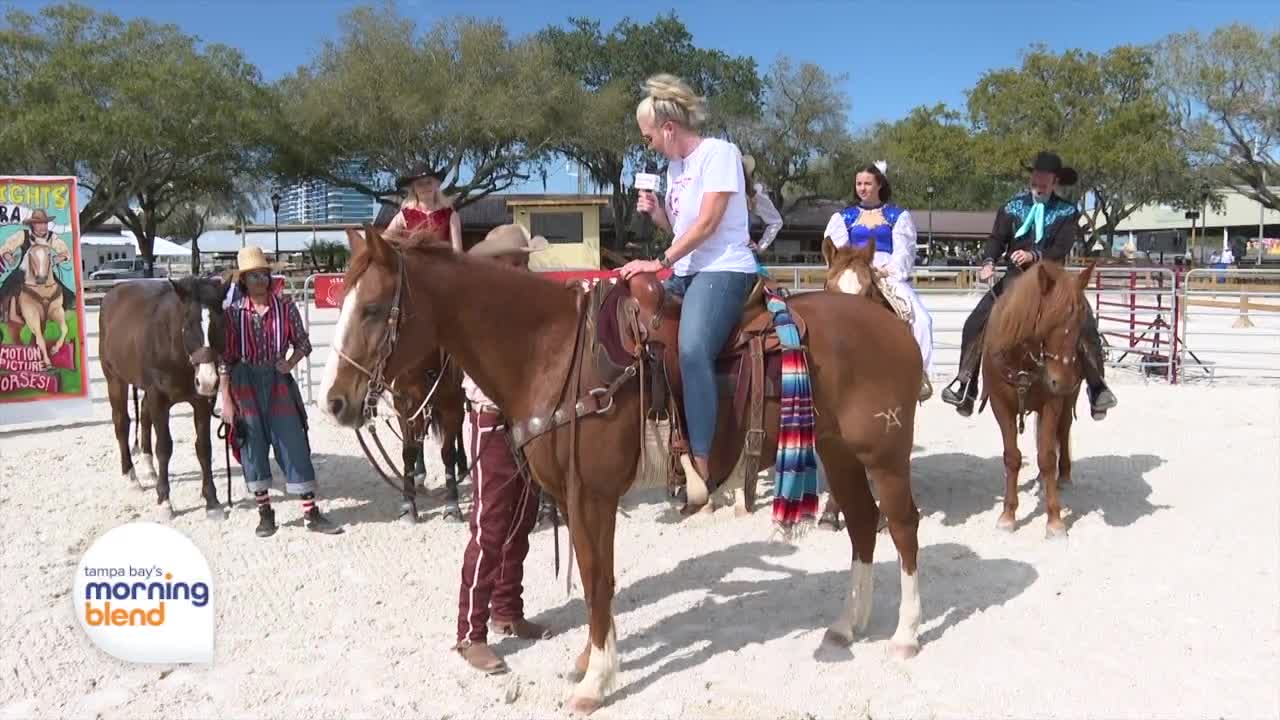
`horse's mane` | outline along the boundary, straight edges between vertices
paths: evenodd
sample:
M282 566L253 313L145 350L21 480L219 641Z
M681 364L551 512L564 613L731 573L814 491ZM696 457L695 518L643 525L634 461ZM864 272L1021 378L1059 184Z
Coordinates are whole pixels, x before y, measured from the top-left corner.
M404 251L419 250L430 254L447 252L452 255L452 248L445 238L443 228L432 227L417 228L407 239L401 241L383 237L384 241ZM373 258L370 253L366 252L352 257L351 263L344 276L344 287L349 288L355 285L372 264Z
M1052 262L1039 262L1013 281L995 304L985 335L984 345L997 352L1007 351L1026 341L1036 339L1041 328L1054 329L1073 321L1080 310L1082 295L1074 279L1062 266ZM1041 275L1053 285L1046 294L1041 292Z
M177 287L181 294L192 298L199 304L207 308L221 312L226 289L224 285L218 280L191 275L176 279L171 279L170 282Z

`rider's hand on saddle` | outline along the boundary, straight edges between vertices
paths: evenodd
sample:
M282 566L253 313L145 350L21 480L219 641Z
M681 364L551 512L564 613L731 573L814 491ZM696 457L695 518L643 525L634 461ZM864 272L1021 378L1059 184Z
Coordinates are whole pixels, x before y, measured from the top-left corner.
M627 279L639 273L643 273L647 272L656 273L662 270L662 264L655 260L632 260L618 270L622 278Z
M979 281L988 282L994 275L994 265L988 262L982 266L978 274Z

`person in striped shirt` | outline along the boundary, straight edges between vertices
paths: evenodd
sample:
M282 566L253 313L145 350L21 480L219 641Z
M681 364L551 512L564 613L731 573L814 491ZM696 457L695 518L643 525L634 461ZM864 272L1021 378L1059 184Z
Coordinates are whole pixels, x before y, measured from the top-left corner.
M292 300L270 293L271 271L261 248L249 246L239 250L237 281L241 286L239 296L225 309L227 337L220 370L222 381L222 421L236 429L238 453L248 490L255 496L260 517L255 533L260 537L269 537L278 530L268 494L273 481L268 451L274 451L276 461L286 475L285 492L301 496L304 522L308 530L329 534L341 533L343 529L322 515L315 503L316 482L308 436L305 408L291 370L313 350L298 310Z

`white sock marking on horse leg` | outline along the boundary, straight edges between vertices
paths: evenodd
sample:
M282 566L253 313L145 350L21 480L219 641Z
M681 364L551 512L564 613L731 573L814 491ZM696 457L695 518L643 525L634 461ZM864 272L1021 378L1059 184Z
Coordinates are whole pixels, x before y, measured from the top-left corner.
M862 632L868 623L872 607L873 578L872 565L854 559L851 566L849 589L845 605L837 621L830 626L830 631L851 642L856 633Z
M338 353L343 349L342 341L354 315L359 282L345 292L339 317L334 329L330 346L330 351L325 364L319 396L319 403L324 412L329 413L328 404L328 396L337 378L337 372L340 359Z
M845 269L837 279L837 285L841 292L856 295L861 293L861 285L856 273L853 270Z
M611 626L603 648L598 648L592 645L590 651L587 670L583 678L576 686L573 695L602 701L615 690L619 664L619 660L616 643L616 629L611 619Z
M143 473L149 479L154 480L158 478L158 474L155 467L154 458L153 454L141 454L134 468L141 466Z
M898 626L892 640L892 644L895 648L906 651L910 654L914 654L919 648L919 642L918 637L922 611L919 589L919 567L914 575L908 574L905 570L901 570L901 600Z

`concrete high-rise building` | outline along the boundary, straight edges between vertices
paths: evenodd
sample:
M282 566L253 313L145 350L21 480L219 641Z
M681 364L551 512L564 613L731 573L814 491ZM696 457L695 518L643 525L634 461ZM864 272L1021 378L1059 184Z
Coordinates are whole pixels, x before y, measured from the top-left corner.
M320 180L309 180L284 189L281 193L282 197L279 215L279 224L364 223L370 221L376 212L376 203L374 199L353 189L335 186ZM374 184L372 177L357 177L360 181L368 185Z

